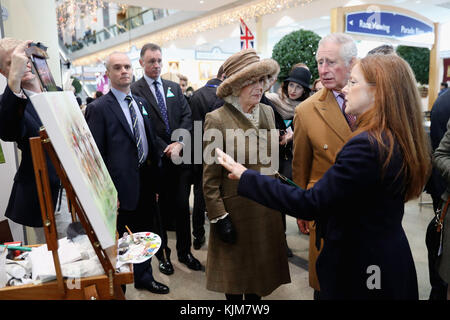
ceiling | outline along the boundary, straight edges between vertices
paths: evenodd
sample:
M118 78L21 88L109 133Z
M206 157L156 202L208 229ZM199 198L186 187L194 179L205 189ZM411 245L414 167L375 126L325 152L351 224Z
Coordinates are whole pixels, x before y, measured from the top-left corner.
M450 50L450 39L448 35L450 31L450 0L369 0L365 1L359 0L314 0L304 6L298 6L261 17L264 28L263 32L267 32L267 48L271 48L285 35L295 30L302 29L312 30L321 36L328 34L330 30L330 13L332 8L354 6L368 4L394 6L418 13L432 21L441 23L442 28L440 33L441 45L441 51ZM228 25L193 35L187 38L181 38L173 41L166 46L181 49L208 51L215 47L220 47L223 52L234 52L239 49L239 27L237 23ZM204 16L252 2L260 2L264 0L203 0L204 4L200 4L200 0L110 0L108 1L143 7L157 7L185 11L205 11ZM256 31L255 21L248 20L249 27ZM266 0L274 2L285 0ZM269 56L270 52L265 53Z
M139 7L159 8L186 11L211 11L223 7L230 5L239 5L249 1L225 0L108 0L108 2L114 2L122 4L126 4Z
M396 6L411 10L421 14L434 21L439 22L450 20L450 0L396 0L374 1L348 0L340 1L334 1L335 7L342 6L349 6L365 4L382 4ZM188 11L211 11L216 10L222 7L226 8L243 4L253 0L105 0L105 1L131 5L141 7L161 8ZM324 14L328 14L327 6L322 7ZM313 2L319 2L330 3L327 0L316 0Z

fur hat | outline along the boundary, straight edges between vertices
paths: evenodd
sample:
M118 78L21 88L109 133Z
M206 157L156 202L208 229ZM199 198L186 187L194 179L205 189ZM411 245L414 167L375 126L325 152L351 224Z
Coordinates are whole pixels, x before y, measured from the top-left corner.
M263 92L268 90L273 81L278 75L280 68L277 62L272 59L265 59L261 60L254 49L246 49L232 55L224 62L223 67L224 73L226 78L217 89L216 93L218 97L223 98L230 95L238 96L242 88L256 81L263 76L268 76L264 84Z

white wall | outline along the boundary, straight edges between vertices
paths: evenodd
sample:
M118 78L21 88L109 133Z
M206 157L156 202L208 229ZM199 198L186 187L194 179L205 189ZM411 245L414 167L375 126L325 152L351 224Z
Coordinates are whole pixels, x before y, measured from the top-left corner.
M3 151L5 158L5 163L0 164L0 221L6 219L4 215L5 213L11 191L13 182L14 175L17 170L16 159L16 149L14 143L0 140L1 147ZM15 241L23 241L23 227L9 220L9 223L12 234ZM0 92L3 92L6 85L6 79L0 74Z
M61 85L61 80L60 63L58 47L59 45L58 40L56 20L56 9L54 0L41 0L37 1L33 0L4 0L0 3L8 10L9 15L8 19L4 22L5 37L10 37L25 40L32 40L36 42L41 42L48 47L47 52L49 56L48 63L53 76L58 86Z

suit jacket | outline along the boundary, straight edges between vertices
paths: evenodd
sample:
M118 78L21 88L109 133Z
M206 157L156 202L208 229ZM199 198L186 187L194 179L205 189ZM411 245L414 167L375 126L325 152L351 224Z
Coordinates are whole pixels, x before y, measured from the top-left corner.
M22 154L22 158L17 172L14 178L14 182L6 211L5 216L15 222L24 225L32 227L42 227L42 220L37 190L31 151L30 149L29 138L39 136L39 130L42 125L42 123L30 100L18 98L7 85L4 93L1 97L0 112L0 138L5 141L15 141ZM50 160L46 154L47 165L51 191L52 200L55 207L57 199L60 181Z
M217 88L221 83L222 81L216 78L207 81L206 85L196 90L190 99L189 103L191 108L193 121L202 121L202 125L204 123L206 114L224 105L224 101L216 95Z
M191 111L187 101L183 94L179 85L174 82L162 79L170 128L172 133L176 129L182 128L191 131L192 127ZM156 97L154 97L144 77L143 77L131 85L132 93L142 97L149 102L150 106L149 111L149 115L153 115L153 121L156 131L159 155L163 156L164 149L172 142L170 137L166 134L166 127L162 115L158 106ZM172 97L168 96L168 88L173 93Z
M321 290L320 297L326 299L418 299L418 288L415 267L408 241L401 224L404 212L404 175L399 175L403 159L398 147L394 145L394 153L382 180L381 175L381 163L377 142L364 132L350 139L337 156L336 162L311 189L306 190L285 185L278 181L249 170L242 175L238 189L238 194L249 198L273 209L296 213L295 217L310 220L320 217L328 220L323 249L316 264ZM376 285L378 279L377 289L369 289L370 285Z
M226 171L217 163L210 164L205 160L203 175L203 189L208 218L211 220L228 213L236 230L237 236L237 241L233 246L223 242L220 238L215 224L211 224L206 271L207 289L220 292L233 294L252 293L265 297L282 284L290 282L286 251L286 243L281 216L282 215L255 202L237 195L237 181L228 179ZM226 102L224 106L207 114L205 122L205 131L209 129L215 129L221 132L222 149L237 159L245 159L249 162L250 143L256 140L257 144L265 143L261 137L237 137L239 133L234 137L227 136L227 129L243 130L242 136L249 129L258 130L239 110ZM273 110L268 106L260 104L259 129L275 129ZM235 146L234 154L225 148L227 139L233 139ZM246 164L251 168L258 170L269 165L263 165L259 160L254 164ZM236 148L237 142L245 140L245 148ZM205 148L211 144L217 146L217 140L212 143L205 141ZM270 151L270 134L268 134L268 147Z
M85 117L100 152L117 190L121 209L129 211L134 211L137 207L140 195L140 170L138 160L138 151L134 136L122 110L114 94L110 91L105 95L95 100L87 106ZM151 119L148 103L143 99L135 95L133 95L143 118L148 144L148 155L144 166L148 174L148 179L155 179L152 181L157 181L158 177L158 168L160 164L160 159L155 151L156 147L154 129ZM148 115L144 115L143 110L145 109Z

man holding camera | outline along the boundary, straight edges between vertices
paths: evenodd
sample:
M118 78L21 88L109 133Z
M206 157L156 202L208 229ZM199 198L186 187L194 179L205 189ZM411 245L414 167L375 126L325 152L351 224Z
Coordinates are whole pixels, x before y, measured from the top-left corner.
M35 228L37 243L45 243L45 239L35 178L30 147L29 138L39 136L39 130L42 124L29 98L31 96L42 91L39 81L36 75L31 72L31 62L25 51L33 41L24 41L8 38L0 39L0 73L6 77L8 81L7 86L0 100L0 138L5 141L11 141L16 142L18 147L22 152L22 159L18 170L15 176L13 186L5 216L15 222L27 226ZM55 170L47 156L47 164L52 198L54 207L58 198L60 182Z

